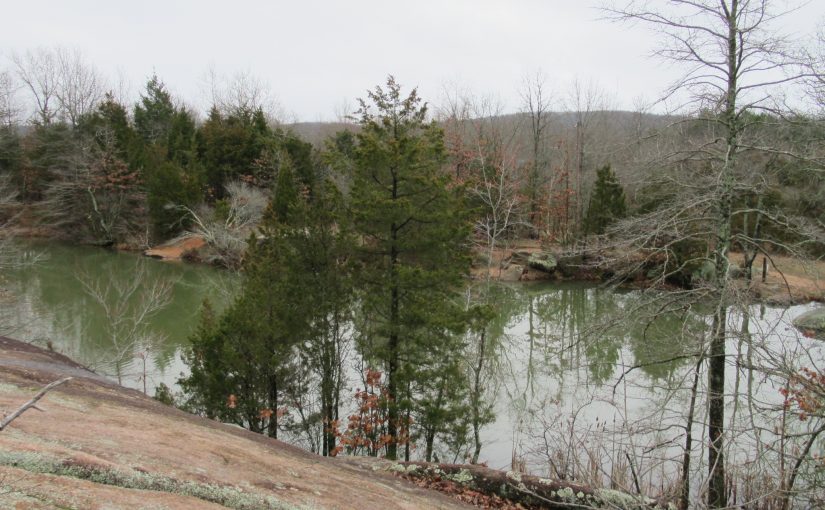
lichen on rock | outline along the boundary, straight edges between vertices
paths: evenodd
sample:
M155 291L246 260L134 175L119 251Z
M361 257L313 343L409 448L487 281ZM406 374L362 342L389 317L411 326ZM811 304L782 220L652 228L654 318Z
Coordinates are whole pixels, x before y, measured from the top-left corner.
M558 262L553 254L546 252L539 253L530 254L527 261L527 265L532 268L548 273L552 273L558 267Z

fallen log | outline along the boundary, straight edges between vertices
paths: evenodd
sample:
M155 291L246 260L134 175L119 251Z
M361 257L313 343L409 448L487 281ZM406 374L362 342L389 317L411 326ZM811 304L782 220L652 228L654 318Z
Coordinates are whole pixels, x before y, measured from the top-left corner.
M436 464L421 462L398 462L389 464L388 470L400 476L416 481L432 482L435 486L446 480L471 490L503 499L525 508L536 509L570 509L597 508L631 510L651 510L668 508L667 503L658 501L642 496L615 490L594 488L568 481L548 479L516 472L495 470L480 465Z

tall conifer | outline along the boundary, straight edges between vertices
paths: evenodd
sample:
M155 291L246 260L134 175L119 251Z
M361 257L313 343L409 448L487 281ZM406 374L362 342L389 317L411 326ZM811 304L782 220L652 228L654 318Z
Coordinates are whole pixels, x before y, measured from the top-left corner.
M427 108L414 90L406 97L402 97L400 85L390 76L385 89L379 86L360 102L360 126L354 156L354 176L351 194L351 207L355 229L361 240L362 270L359 277L365 315L370 323L372 358L383 366L390 396L387 430L391 440L387 448L388 458L398 457L397 442L407 424L417 380L433 363L433 353L448 342L456 341L464 326L463 313L455 294L469 268L469 225L460 190L450 188L448 176L443 171L445 152L442 129L427 120Z
M597 170L597 177L590 200L585 220L585 230L592 234L603 234L607 226L616 220L626 217L626 201L623 189L609 163Z

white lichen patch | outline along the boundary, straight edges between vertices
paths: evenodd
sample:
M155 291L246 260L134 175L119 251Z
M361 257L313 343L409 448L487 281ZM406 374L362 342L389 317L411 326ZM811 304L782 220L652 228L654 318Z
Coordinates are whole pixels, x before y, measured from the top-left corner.
M505 474L507 478L514 481L521 484L522 480L521 473L513 471L509 471Z
M640 502L637 498L630 494L619 491L608 489L597 489L595 492L596 499L605 506L620 509L630 509L637 508Z
M559 498L564 500L575 501L575 493L573 489L568 487L557 490L557 494Z
M407 471L406 467L402 464L398 463L391 463L387 469L389 471L397 473L406 473Z
M474 478L472 474L466 469L462 469L457 473L447 476L447 478L451 480L461 484L465 484L469 482L472 482Z

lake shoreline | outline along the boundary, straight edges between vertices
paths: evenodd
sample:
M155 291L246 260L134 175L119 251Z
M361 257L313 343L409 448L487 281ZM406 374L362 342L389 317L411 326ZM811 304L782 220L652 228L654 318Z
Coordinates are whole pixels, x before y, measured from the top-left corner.
M610 268L589 263L577 255L565 255L560 246L544 246L537 240L517 239L493 250L492 260L488 263L488 256L480 249L474 250L474 258L470 273L470 279L477 282L487 280L506 283L557 282L575 282L601 284L613 284L614 271ZM767 272L764 283L762 279L762 256L754 270L754 278L747 289L742 278L736 280L738 289L747 293L754 303L785 307L813 302L825 303L825 261L806 261L781 255L773 255L765 261ZM89 245L108 250L138 254L166 262L195 264L227 269L219 265L207 263L204 253L210 248L206 241L195 235L187 235L154 246L142 247L128 245L110 246ZM676 284L655 282L641 273L617 283L620 288L638 290L657 290L665 292L684 289ZM36 229L24 229L14 232L15 238L40 242L55 242L77 245L68 240L60 240ZM558 262L550 272L533 266L526 262L527 256L549 254ZM742 254L734 252L730 254L731 264L737 264Z
M579 255L567 254L558 246L544 247L537 241L518 240L509 245L495 249L490 264L485 259L490 257L476 251L476 260L471 271L471 278L475 281L482 281L488 278L492 281L517 283L544 282L575 282L614 285L624 289L669 291L684 290L682 286L653 280L639 271L633 278L616 281L614 268L589 262ZM755 304L786 307L813 302L825 303L825 261L805 261L781 255L772 255L766 262L766 273L764 282L761 274L762 266L754 267L754 276L748 287L743 277L739 276L733 280L737 289L747 294ZM556 263L551 271L542 270L538 264L534 266L527 261L531 256L551 258ZM741 253L732 252L729 256L732 266L738 264L743 257ZM762 256L757 261L762 262Z

